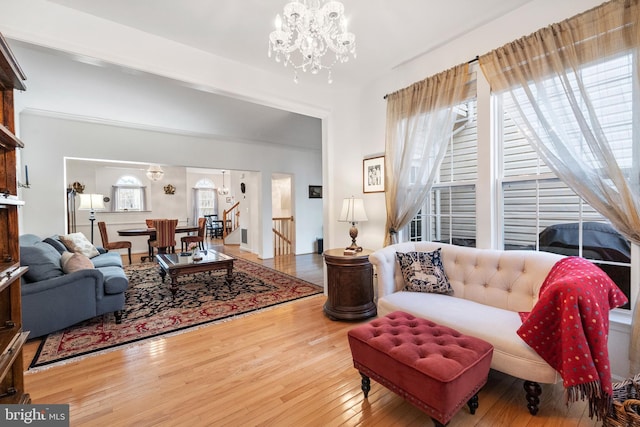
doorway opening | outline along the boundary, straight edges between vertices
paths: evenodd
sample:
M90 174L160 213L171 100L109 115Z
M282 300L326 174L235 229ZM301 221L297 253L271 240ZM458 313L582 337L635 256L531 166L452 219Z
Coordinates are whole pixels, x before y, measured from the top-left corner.
M292 176L287 174L272 174L272 229L274 256L290 255L295 253L295 226L292 199Z

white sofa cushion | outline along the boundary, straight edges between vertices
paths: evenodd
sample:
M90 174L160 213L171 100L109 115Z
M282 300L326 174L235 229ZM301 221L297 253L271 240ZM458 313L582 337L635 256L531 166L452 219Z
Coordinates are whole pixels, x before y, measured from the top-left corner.
M480 338L494 345L494 351L491 367L497 370L522 379L543 383L555 383L561 380L559 374L552 368L529 346L515 333L522 323L518 313L447 295L401 291L378 299L378 316L383 316L398 310L453 328L464 334Z

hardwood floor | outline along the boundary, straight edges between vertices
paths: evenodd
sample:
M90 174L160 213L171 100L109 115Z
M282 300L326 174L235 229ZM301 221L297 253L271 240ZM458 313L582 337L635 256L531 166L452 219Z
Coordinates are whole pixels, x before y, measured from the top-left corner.
M330 321L321 310L326 297L314 296L257 313L169 337L143 342L135 346L25 374L26 389L34 403L69 403L71 426L323 426L433 426L429 417L393 393L373 381L369 398L364 400L360 387L360 376L353 367L346 337L347 330L363 322ZM451 420L450 427L473 426L594 426L599 424L588 418L587 405L582 401L565 408L562 385L544 385L540 412L535 417L528 414L521 381L491 370L488 383L479 394L479 408L474 416L465 407ZM323 283L322 256L315 254L283 257L262 262L253 255L241 252L236 246L224 247L225 252L252 260L319 284ZM29 365L38 343L28 342L25 354L25 366Z

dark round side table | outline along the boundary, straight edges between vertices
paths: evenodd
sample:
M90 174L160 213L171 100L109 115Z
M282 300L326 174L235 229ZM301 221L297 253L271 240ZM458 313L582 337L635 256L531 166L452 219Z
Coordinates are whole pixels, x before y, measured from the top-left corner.
M357 320L371 317L377 315L377 309L374 301L373 278L373 268L367 257L374 251L364 249L356 254L344 255L344 249L332 249L324 252L324 258L327 268L327 285L328 297L324 307L325 314L333 320Z

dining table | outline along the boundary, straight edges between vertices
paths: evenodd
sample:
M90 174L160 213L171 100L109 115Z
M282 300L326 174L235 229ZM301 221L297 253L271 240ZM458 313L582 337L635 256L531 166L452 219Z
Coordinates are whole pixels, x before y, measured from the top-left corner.
M155 235L155 228L140 227L142 228L136 228L122 229L117 231L118 235L123 236L151 236ZM175 232L177 233L181 233L198 232L198 225L177 225Z
M139 228L132 228L117 230L118 235L123 236L150 236L152 241L155 237L156 228L141 227ZM198 225L177 225L175 232L178 233L183 233L198 232ZM141 257L142 262L146 260L152 261L153 257L151 250L151 246L149 246L149 255Z

